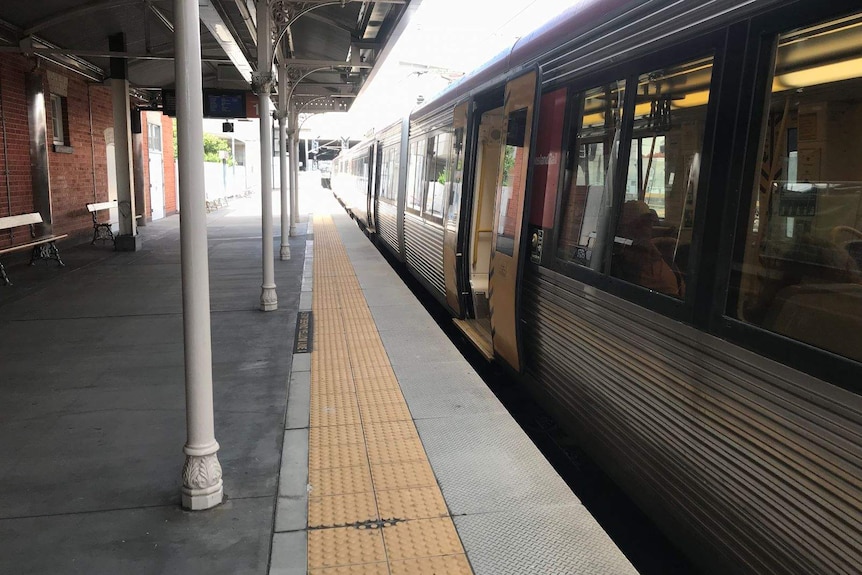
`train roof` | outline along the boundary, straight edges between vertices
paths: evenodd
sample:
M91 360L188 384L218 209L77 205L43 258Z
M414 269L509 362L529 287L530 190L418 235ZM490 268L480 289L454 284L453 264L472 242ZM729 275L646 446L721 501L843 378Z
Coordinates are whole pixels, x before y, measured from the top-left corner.
M643 1L623 0L580 0L532 32L519 39L512 45L472 72L454 83L436 97L411 113L410 118L419 118L445 104L459 99L484 84L534 60L563 43L607 20L627 7L641 4Z

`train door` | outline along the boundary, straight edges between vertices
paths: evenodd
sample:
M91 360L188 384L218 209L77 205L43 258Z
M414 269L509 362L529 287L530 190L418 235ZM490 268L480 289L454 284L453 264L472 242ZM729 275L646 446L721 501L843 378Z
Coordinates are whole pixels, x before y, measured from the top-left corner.
M478 120L474 135L475 163L471 200L469 204L470 224L466 234L463 252L466 261L460 269L466 272L465 291L468 297L466 318L454 322L488 360L493 359L494 351L492 340L489 295L489 278L492 247L495 196L502 145L503 107L483 111Z
M506 86L503 112L502 135L498 169L492 239L493 247L489 273L489 300L492 342L495 354L501 357L514 369L520 371L520 346L517 308L521 242L533 120L536 96L537 73L533 71L508 82Z
M462 298L460 275L462 252L459 252L458 239L465 164L465 148L469 102L465 102L455 107L453 122L453 143L450 161L451 161L450 176L447 190L448 194L447 200L448 204L444 221L444 245L443 256L447 303L457 316L461 315L464 308Z

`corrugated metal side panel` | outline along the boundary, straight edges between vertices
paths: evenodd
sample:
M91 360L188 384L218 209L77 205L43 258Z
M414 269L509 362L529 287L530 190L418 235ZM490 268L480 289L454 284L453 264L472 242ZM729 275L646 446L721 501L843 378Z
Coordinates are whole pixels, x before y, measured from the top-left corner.
M378 222L377 223L377 233L386 245L388 249L396 255L398 255L398 232L397 228L398 222L396 206L387 202L378 200L377 205Z
M405 243L406 261L409 267L435 289L439 291L438 297L445 296L445 283L443 265L443 228L435 224L431 224L412 214L406 212L404 217L405 229Z
M592 71L606 68L610 64L631 58L631 54L644 53L657 50L743 19L781 4L783 0L708 0L700 2L692 2L677 0L649 0L640 4L633 4L634 8L597 26L585 33L576 36L538 59L542 69L543 84L565 80Z
M444 127L449 127L453 125L454 119L454 106L447 106L422 118L412 120L410 126L410 137L411 139Z
M731 564L735 573L858 573L862 560L862 398L683 325L545 270L526 274L524 291L525 349L527 369L550 398L572 416L568 421L582 433L585 443L642 505L651 510L676 538L696 540L707 553L699 558L705 569L720 573L722 562Z

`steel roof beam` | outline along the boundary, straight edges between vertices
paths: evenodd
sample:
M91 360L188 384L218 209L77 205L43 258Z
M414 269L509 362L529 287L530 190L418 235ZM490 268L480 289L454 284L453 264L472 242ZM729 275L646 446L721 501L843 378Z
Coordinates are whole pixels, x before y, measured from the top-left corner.
M174 60L176 55L170 54L145 54L110 51L100 51L68 49L56 47L54 48L32 48L24 49L20 47L12 46L0 46L0 53L10 53L33 54L43 56L48 56L52 55L61 56L72 56L102 58L118 58L142 60ZM203 57L202 62L209 62L230 64L231 60L227 58L209 58Z
M81 6L31 24L23 30L23 35L28 36L36 33L42 30L62 23L89 13L125 5L142 3L142 0L96 0Z

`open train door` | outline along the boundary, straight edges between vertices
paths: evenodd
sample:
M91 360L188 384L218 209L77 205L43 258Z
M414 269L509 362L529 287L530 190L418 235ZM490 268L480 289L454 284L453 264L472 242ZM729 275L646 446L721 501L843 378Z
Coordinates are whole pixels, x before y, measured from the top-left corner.
M489 299L492 341L494 352L519 372L521 368L520 343L517 308L520 253L524 218L525 200L537 83L537 71L531 71L508 82L506 86L503 113L503 131L505 142L501 149L496 191L493 242L493 252L489 273Z

